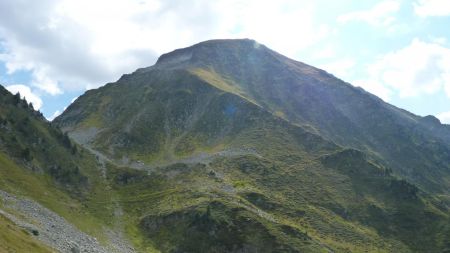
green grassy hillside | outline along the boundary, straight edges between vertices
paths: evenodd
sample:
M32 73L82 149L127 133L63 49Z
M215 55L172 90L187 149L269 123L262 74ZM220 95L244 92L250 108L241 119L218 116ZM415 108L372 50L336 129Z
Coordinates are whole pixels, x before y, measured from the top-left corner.
M13 95L0 86L0 189L16 196L29 198L57 213L83 231L96 237L100 240L106 240L103 228L112 226L113 209L111 201L112 192L108 190L108 182L102 178L100 167L94 156L73 142L64 134L44 119L40 113L35 111L23 100L17 95ZM0 234L5 238L9 238L9 231L1 229ZM8 210L11 214L16 215L15 210ZM16 247L9 243L5 246L12 246Z
M53 252L52 250L36 240L32 237L32 233L25 230L19 228L8 219L0 214L0 252L25 252L48 253Z
M220 40L201 43L188 48L176 50L161 57L153 68L187 69L207 82L223 90L237 94L259 105L268 111L284 118L293 123L311 127L322 136L341 145L363 150L393 169L394 173L415 183L425 190L440 194L450 192L450 126L440 124L439 120L430 116L423 118L388 104L373 95L340 80L324 71L293 60L279 54L252 40ZM188 54L192 56L183 62L178 62L181 57Z

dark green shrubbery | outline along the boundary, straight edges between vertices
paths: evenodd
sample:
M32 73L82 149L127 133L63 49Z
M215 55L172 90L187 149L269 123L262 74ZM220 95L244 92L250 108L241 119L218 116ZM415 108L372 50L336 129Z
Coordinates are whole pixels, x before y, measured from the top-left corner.
M80 167L74 166L75 167L65 166L63 167L59 165L54 165L49 168L49 174L58 182L65 185L81 186L86 185L88 181L87 177L82 174L79 168Z
M414 185L405 180L401 179L402 180L391 180L389 186L391 191L396 195L402 198L409 199L413 199L417 198L417 194L420 190Z
M164 252L170 252L174 251L179 252L296 252L292 248L287 245L282 245L278 243L275 236L252 214L241 208L225 206L222 202L214 201L204 206L199 206L190 208L186 210L159 216L148 216L143 219L141 223L141 227L149 237L160 243L158 247ZM291 234L295 236L299 235L306 236L292 228L283 227L283 231ZM171 232L173 236L166 236Z

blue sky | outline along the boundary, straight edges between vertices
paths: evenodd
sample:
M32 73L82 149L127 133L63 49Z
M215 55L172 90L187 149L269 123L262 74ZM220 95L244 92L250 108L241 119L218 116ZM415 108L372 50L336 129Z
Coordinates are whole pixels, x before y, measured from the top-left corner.
M198 0L189 1L135 0L20 0L0 0L0 83L13 92L19 91L50 119L62 112L74 99L86 91L116 80L123 74L132 72L138 68L152 65L160 54L205 40L219 38L251 38L292 58L323 69L348 82L372 92L386 101L420 115L435 115L443 122L450 124L450 0L394 0L376 1L324 0L312 1L302 0L258 1L220 0L216 1Z

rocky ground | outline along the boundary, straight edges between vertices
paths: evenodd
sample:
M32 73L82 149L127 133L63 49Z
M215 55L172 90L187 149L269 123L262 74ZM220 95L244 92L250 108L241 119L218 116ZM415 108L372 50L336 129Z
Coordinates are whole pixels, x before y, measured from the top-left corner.
M62 217L37 203L28 199L19 198L6 192L0 190L0 214L8 218L17 225L25 229L35 236L39 240L50 246L59 252L68 253L80 253L84 252L95 253L121 252L128 253L136 252L123 237L117 231L105 231L110 239L111 244L106 247L100 244L95 237L90 236L76 228Z

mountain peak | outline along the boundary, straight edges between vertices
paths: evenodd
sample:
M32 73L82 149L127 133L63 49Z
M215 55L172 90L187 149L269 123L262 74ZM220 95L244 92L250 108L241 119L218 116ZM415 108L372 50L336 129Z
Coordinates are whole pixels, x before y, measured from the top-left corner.
M197 65L201 63L207 64L213 61L222 60L226 58L230 60L238 60L236 59L230 59L230 56L238 57L239 56L247 55L252 51L263 48L267 49L268 48L252 39L217 39L213 40L209 40L201 42L185 48L177 49L171 52L161 55L158 59L155 65L157 67L171 68L184 67L187 65Z

